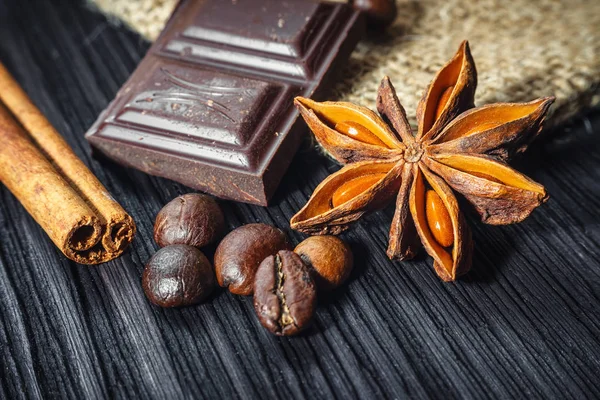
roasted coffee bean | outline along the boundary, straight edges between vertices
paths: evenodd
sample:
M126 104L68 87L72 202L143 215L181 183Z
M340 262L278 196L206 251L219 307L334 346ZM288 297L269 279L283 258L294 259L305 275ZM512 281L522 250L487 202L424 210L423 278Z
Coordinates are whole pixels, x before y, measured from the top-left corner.
M176 307L197 304L206 298L212 291L215 285L214 271L209 261L200 250L194 247L185 245L172 245L160 249L148 262L143 273L142 285L147 298L153 303L162 307Z
M368 18L368 22L371 27L379 28L380 27L385 26L393 22L397 15L396 0L351 0L350 3L356 8L365 12Z
M201 247L217 240L224 230L225 226L224 216L217 202L210 196L195 193L191 193L177 197L166 205L157 215L154 227L154 239L160 247L176 244L184 244L197 247Z
M307 328L311 324L317 301L316 288L309 269L299 256L292 251L282 250L275 255L267 257L259 266L254 285L254 307L261 324L271 332L277 335L285 336L294 335Z
M330 291L341 285L348 277L353 267L353 256L349 246L336 236L313 236L308 238L302 242L295 248L294 252L298 254L304 262L314 270L314 278L318 289L324 291Z
M242 295L251 295L253 291L254 276L259 265L267 256L272 255L283 249L292 249L285 234L277 228L263 224L248 224L235 229L226 236L217 247L214 258L215 269L218 282L220 286L229 288L232 293Z

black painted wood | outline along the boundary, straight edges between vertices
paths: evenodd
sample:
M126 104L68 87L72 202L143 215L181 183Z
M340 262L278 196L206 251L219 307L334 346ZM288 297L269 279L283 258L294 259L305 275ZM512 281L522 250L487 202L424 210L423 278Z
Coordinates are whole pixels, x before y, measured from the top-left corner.
M545 136L517 166L547 187L552 199L522 224L505 227L484 226L471 217L476 246L473 272L457 283L445 284L434 275L429 258L422 256L413 262L393 263L384 256L392 208L369 216L343 236L352 244L358 265L349 284L322 300L313 330L298 338L277 338L267 333L255 319L250 298L236 297L220 290L205 305L177 310L164 310L148 304L139 285L144 263L157 248L152 239L153 218L161 206L177 195L190 191L177 184L91 158L83 134L138 62L149 45L130 31L109 25L104 18L77 1L7 0L0 2L0 58L78 154L136 220L140 231L129 252L118 260L96 267L81 266L66 260L6 188L0 188L0 398L263 398L379 398L383 397L492 398L579 398L600 396L600 254L598 250L600 239L600 113L595 112ZM256 221L274 224L287 231L296 243L303 237L289 230L288 221L323 178L338 168L307 145L297 157L269 209L223 202L230 228Z

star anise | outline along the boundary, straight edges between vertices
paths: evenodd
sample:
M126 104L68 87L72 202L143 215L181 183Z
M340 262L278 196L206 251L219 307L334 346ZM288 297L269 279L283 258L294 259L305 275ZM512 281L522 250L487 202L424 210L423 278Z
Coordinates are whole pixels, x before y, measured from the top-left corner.
M338 234L364 214L385 207L397 194L396 207L389 235L388 257L401 260L411 258L422 244L433 259L436 272L444 281L451 281L470 270L473 248L471 234L453 190L458 192L473 205L484 223L499 225L520 222L547 199L545 188L507 165L506 161L515 153L523 151L540 130L546 113L554 98L543 98L527 103L499 103L473 108L476 83L476 69L466 40L461 45L457 53L437 74L420 101L417 110L418 131L414 135L388 76L384 78L378 91L377 106L380 116L367 108L344 102L318 102L299 97L295 99L296 106L323 148L345 167L324 180L315 190L308 202L290 221L292 228L309 234Z

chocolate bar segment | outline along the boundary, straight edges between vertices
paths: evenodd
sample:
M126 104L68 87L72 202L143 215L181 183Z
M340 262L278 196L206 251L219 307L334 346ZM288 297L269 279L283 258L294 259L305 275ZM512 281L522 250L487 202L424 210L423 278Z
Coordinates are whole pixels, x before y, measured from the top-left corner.
M360 14L343 4L327 4L303 0L284 1L278 0L187 0L180 3L163 32L132 75L86 135L94 148L117 162L151 174L168 178L223 198L264 205L272 195L298 147L304 130L296 121L298 115L293 105L294 96L319 97L335 65L348 57L362 33L363 26Z

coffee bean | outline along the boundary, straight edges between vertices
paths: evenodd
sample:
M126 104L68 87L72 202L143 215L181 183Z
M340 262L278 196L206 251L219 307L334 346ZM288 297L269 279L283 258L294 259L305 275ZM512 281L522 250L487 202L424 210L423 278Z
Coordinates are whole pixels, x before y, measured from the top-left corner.
M215 251L214 262L217 279L220 286L229 288L232 293L242 295L252 295L254 278L259 265L267 256L272 255L283 249L292 249L285 234L277 228L263 224L249 224L238 228L229 233L221 242Z
M153 303L162 307L176 307L197 304L206 298L212 291L215 285L214 271L209 261L200 250L194 247L185 245L172 245L160 249L148 262L143 273L142 282L143 289L148 299Z
M308 266L312 267L314 272L313 276L318 289L322 291L330 291L341 285L348 277L353 267L353 256L349 246L337 237L325 235L323 236L313 236L308 238L299 244L294 250Z
M394 21L397 15L396 0L351 0L351 4L357 9L361 10L367 15L369 26L376 28L379 28L387 25Z
M163 207L156 217L154 228L154 239L160 247L176 244L184 244L197 247L202 247L215 241L223 233L225 226L225 222L223 214L217 202L210 196L194 193L189 193L176 198Z
M296 334L307 328L311 324L317 301L316 289L309 269L296 253L283 249L273 256L269 256L259 265L254 285L254 306L259 320L263 326L276 335L287 336Z

